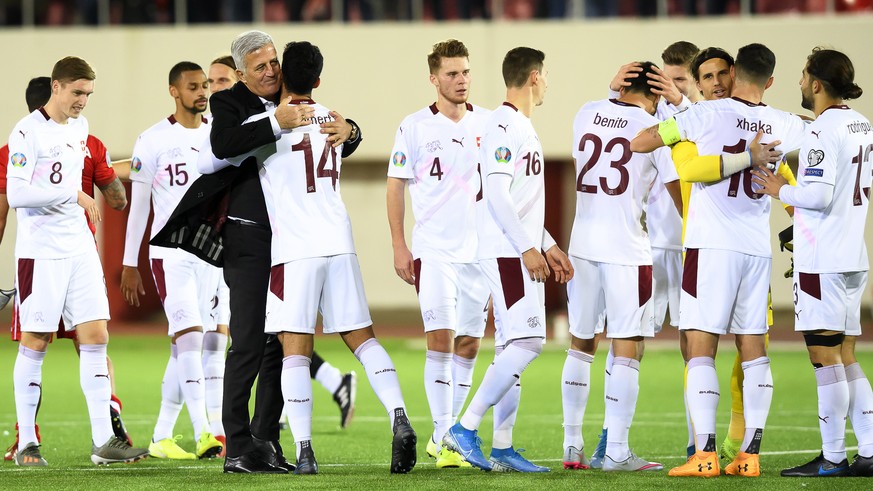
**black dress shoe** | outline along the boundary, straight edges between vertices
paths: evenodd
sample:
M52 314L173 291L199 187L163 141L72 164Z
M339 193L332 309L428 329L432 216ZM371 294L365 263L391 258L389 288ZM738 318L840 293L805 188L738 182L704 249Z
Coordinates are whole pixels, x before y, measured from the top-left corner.
M256 473L279 474L288 474L287 470L274 466L262 460L257 452L245 454L238 457L226 457L224 467L224 473Z
M313 475L318 473L318 466L311 445L311 441L303 441L301 444L301 448L297 458L297 465L294 474L309 474Z
M285 459L281 447L277 441L272 441L262 440L255 437L252 437L253 446L265 462L275 467L281 468L287 472L293 472L296 467Z

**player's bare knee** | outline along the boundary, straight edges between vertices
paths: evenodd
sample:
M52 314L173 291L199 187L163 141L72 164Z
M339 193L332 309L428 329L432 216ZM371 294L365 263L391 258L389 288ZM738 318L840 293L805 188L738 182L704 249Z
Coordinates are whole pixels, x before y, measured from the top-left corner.
M20 345L34 351L45 352L51 339L51 333L22 332L20 343Z
M841 346L841 357L845 366L848 366L858 362L855 353L855 344L858 336L850 336L848 335L844 337L843 342Z
M109 339L107 326L105 320L98 321L93 321L80 324L75 327L78 341L79 341L80 345L97 344L107 344Z
M454 353L460 357L468 359L473 359L477 357L480 347L481 340L482 339L470 336L457 336L454 340Z
M361 347L361 345L371 339L375 339L375 335L371 325L366 327L341 333L340 335L350 351L355 352Z
M804 332L804 340L808 350L810 361L814 367L818 368L824 366L828 366L844 362L841 356L841 346L845 337L843 333L828 331L812 331L810 332Z
M427 349L430 351L435 351L445 353L451 353L452 350L454 331L447 329L439 329L437 330L426 332L426 337Z
M613 357L619 357L640 360L643 353L642 343L643 337L632 337L630 338L613 338L612 343Z
M593 356L596 352L598 344L598 339L596 336L590 339L579 338L575 336L571 335L571 339L570 348L573 350L582 352Z

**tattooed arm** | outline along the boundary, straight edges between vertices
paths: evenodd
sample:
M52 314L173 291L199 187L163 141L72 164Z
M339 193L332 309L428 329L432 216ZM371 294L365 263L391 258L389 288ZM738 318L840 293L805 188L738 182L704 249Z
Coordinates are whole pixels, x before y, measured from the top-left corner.
M128 202L124 186L122 184L119 178L116 177L116 179L105 186L100 186L99 188L109 206L116 210L122 210L127 206Z

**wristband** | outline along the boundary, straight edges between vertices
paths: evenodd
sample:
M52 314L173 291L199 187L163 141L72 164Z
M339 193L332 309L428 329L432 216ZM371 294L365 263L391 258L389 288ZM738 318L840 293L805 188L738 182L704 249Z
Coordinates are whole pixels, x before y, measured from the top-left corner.
M664 144L668 146L678 143L681 139L677 124L675 118L672 118L662 121L658 124L658 132Z
M746 151L738 154L722 154L721 158L722 166L722 178L723 178L751 167L751 150Z

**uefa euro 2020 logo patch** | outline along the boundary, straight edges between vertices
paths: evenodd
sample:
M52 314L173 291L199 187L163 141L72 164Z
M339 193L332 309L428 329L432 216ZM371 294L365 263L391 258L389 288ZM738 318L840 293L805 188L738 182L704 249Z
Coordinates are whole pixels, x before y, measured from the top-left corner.
M134 157L131 161L131 171L134 172L138 172L140 171L142 167L142 163L140 159L138 157Z
M512 157L510 150L506 147L499 147L495 152L495 160L499 163L505 164L509 162Z
M21 153L14 153L10 158L11 163L15 167L24 167L27 162L25 155Z
M393 165L397 167L404 167L406 162L406 158L405 153L397 151L393 156Z

